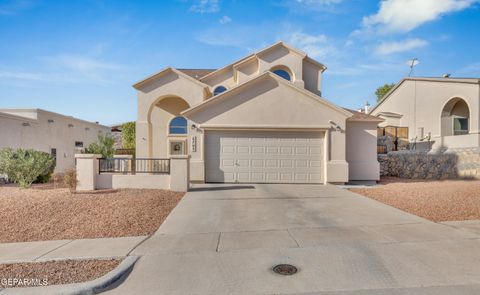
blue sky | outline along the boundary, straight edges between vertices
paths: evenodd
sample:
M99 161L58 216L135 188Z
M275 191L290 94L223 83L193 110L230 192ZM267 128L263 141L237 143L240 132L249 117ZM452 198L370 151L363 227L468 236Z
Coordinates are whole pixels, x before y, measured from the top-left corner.
M61 1L23 0L0 0L0 108L41 108L106 124L112 124L136 119L136 94L131 85L137 81L168 66L180 68L217 68L273 43L282 40L305 51L328 67L324 75L323 96L341 106L357 108L367 100L373 105L375 88L386 83L396 82L409 73L407 61L416 56L420 61L412 74L418 76L440 76L445 73L451 73L453 77L480 77L480 0L251 0L196 0L148 1L95 0Z

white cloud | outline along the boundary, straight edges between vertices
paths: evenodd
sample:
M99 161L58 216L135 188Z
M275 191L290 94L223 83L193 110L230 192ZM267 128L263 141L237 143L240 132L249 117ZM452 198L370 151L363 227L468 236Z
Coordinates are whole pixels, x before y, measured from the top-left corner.
M225 15L225 16L222 17L219 21L219 23L223 25L231 22L233 20L230 17Z
M284 0L286 1L282 4L284 5L291 8L291 9L298 10L298 8L303 8L304 10L313 11L321 11L327 9L327 10L333 8L336 4L340 4L344 0Z
M28 9L34 6L36 4L32 1L28 0L10 0L12 1L7 1L3 3L5 4L0 5L0 15L13 15L17 13L22 10Z
M190 7L190 11L200 13L202 14L207 13L215 13L219 11L220 11L219 0L197 0L195 4Z
M410 50L427 46L428 42L424 40L416 38L414 39L407 39L402 41L386 42L381 43L375 50L375 54L380 55L387 55L395 53L410 51Z
M103 61L99 59L85 56L77 55L64 54L56 56L49 57L43 58L51 64L61 66L75 71L82 72L94 72L100 70L114 70L120 68L120 65Z
M314 5L318 6L325 5L332 5L341 3L344 0L295 0L298 4L307 5L307 6Z
M326 36L322 34L316 35L311 35L299 31L292 33L286 38L286 42L306 52L310 56L316 58L325 58L329 54L335 51L335 47L329 44L328 44Z
M478 0L383 0L380 4L379 11L375 14L363 18L363 25L365 29L373 29L382 33L399 32L408 32L420 26L425 23L435 20L446 14L462 10L467 8L480 1Z
M43 74L38 73L22 72L4 71L0 71L0 78L9 79L23 80L32 81L42 81L46 80Z

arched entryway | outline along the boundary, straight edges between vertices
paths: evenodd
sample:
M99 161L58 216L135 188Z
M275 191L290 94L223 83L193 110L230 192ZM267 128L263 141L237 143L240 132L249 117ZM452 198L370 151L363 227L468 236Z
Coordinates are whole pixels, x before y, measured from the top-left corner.
M470 112L469 107L465 100L461 98L454 98L446 103L442 111L441 118L441 130L442 136L465 135L469 133L470 123Z
M173 96L170 96L161 97L151 105L148 115L148 121L150 128L149 134L150 142L150 157L157 158L163 158L168 157L173 154L187 154L187 144L188 130L187 126L172 126L172 122L176 124L185 119L179 114L190 107L186 100L180 97L171 95ZM182 128L182 132L178 131Z

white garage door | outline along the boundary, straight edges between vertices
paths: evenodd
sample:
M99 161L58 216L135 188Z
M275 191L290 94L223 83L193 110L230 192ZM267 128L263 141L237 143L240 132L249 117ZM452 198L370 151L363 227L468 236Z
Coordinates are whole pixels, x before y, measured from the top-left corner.
M323 146L324 132L271 132L249 131L206 131L206 137L205 148L206 182L249 183L323 183Z

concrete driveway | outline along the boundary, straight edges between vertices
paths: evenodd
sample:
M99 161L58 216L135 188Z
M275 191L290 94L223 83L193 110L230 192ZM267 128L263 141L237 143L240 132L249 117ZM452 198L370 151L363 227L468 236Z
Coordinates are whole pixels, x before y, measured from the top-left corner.
M143 256L123 284L108 292L112 294L480 294L480 235L425 220L335 186L309 185L197 185L183 199L154 235L134 250L132 254ZM291 276L284 276L273 273L272 266L287 262L298 267L299 272Z

